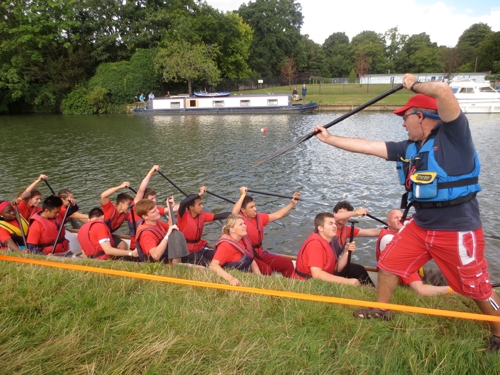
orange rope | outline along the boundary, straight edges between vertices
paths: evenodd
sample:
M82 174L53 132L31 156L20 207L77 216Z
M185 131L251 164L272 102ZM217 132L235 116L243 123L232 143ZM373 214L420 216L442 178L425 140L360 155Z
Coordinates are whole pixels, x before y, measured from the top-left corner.
M492 322L500 322L500 316L495 316L446 310L442 310L427 308L394 304L374 302L335 297L315 295L275 290L261 289L249 287L235 286L183 279L131 272L86 266L74 264L61 263L42 260L15 257L0 255L0 260L30 264L57 268L71 270L97 273L139 279L173 283L176 284L249 293L302 300L373 308L390 309L394 311L398 311L430 315L453 318Z

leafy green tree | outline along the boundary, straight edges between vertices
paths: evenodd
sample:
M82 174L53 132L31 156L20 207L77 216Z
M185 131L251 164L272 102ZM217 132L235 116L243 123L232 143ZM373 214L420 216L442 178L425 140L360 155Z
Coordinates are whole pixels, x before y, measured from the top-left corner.
M243 21L250 25L254 31L253 40L250 48L249 67L262 76L278 76L282 65L290 56L294 56L295 61L299 69L306 63L303 48L301 41L300 29L303 23L303 19L301 5L293 0L256 0L247 4L242 4L238 10L238 14L242 17Z
M398 55L406 42L409 36L405 34L400 34L398 26L388 29L384 34L386 46L386 54L388 62L387 65L387 69L391 71L395 72L396 62L398 58Z
M328 68L326 62L326 57L324 52L321 46L310 39L308 35L302 36L302 41L306 58L307 63L302 66L302 71L305 71L315 73L320 73L324 76L329 76Z
M351 51L348 36L343 32L337 32L330 35L325 41L322 46L322 50L324 51L326 62L326 68L328 71L328 75L332 77L343 77L348 76L354 66L354 62L351 57Z
M483 23L475 23L463 32L458 41L456 47L460 54L460 65L462 65L461 70L468 69L468 71L473 71L476 67L476 59L478 59L479 53L479 47L482 41L486 39L491 33L492 35L491 27Z
M478 61L478 71L490 71L493 73L499 73L498 69L500 64L500 32L492 32L479 44L478 49L479 58Z
M385 38L380 34L378 34L373 31L364 31L353 37L351 44L351 48L354 60L358 60L362 56L361 60L368 62L369 66L368 69L370 74L376 74L387 73L388 62L386 56Z
M192 81L198 79L204 79L211 85L216 85L220 79L220 73L213 58L218 52L216 48L207 46L203 44L192 45L185 42L174 42L169 44L166 48L160 48L154 60L156 71L161 72L165 82L172 81L176 82L183 81L187 81L188 85L188 93L192 94Z
M436 43L432 43L429 36L425 33L411 35L410 36L399 53L396 68L398 72L420 73L435 72L440 72L444 70L444 65L441 60L439 50Z

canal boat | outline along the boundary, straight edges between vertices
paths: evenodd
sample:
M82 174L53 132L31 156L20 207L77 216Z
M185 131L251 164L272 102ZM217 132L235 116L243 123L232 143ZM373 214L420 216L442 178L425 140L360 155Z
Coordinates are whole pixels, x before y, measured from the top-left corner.
M308 113L312 112L318 108L317 102L311 102L298 105L292 105L292 96L288 94L257 94L255 95L235 95L224 97L165 97L155 98L149 108L143 108L138 106L134 109L134 113L143 114L164 114L168 115L183 114L247 114L260 113L272 114L295 113Z
M488 82L477 82L470 79L461 79L452 81L449 83L456 97L463 112L467 114L482 113L500 113L500 93L493 89Z

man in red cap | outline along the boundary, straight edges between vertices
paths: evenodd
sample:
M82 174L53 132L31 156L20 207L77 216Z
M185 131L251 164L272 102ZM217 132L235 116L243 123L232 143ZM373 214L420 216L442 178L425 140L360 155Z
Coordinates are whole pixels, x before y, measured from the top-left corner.
M449 85L443 82L419 82L413 74L405 74L402 83L404 87L418 94L409 99L406 105L393 112L403 118L403 125L408 133L408 140L399 142L386 142L334 136L321 126L314 127L314 131L319 131L317 138L323 142L347 151L377 156L387 160L396 162L401 183L405 188L405 216L410 206L415 207L415 213L387 246L379 258L378 301L388 303L398 283L398 276L408 277L433 258L446 278L451 288L458 293L473 299L484 314L500 316L500 298L492 291L484 253L485 243L476 195L481 189L478 183L480 165L473 144L469 125ZM372 308L357 310L354 315L360 318L392 319L392 311ZM496 353L500 348L500 323L491 321L490 325L493 335L487 351Z

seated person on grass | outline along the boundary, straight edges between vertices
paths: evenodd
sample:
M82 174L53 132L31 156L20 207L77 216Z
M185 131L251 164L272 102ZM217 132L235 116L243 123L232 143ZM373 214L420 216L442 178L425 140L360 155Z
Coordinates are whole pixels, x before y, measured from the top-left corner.
M87 223L89 219L87 214L84 214L80 212L72 191L68 189L61 189L57 195L61 198L63 202L63 206L61 208L61 214L64 218L67 208L69 211L66 217L66 223L73 219L78 220L83 223Z
M184 236L178 230L177 225L170 225L159 220L161 216L155 202L148 199L142 199L134 206L137 213L143 221L138 227L136 235L139 255L141 252L151 261L161 262L175 264L181 263L181 257L187 255L189 252L187 248ZM172 223L170 218L169 223ZM168 239L171 235L171 240Z
M229 212L215 214L203 211L203 205L201 197L206 192L206 187L202 186L199 190L199 194L189 194L179 203L177 219L179 228L185 236L190 254L182 258L183 263L199 264L207 267L210 263L214 255L214 250L209 247L207 241L201 238L204 230L204 223L228 218Z
M65 237L65 229L62 222L63 218L59 213L63 204L61 199L57 196L51 195L44 200L42 204L42 211L33 215L30 220L30 225L27 240L27 246L30 252L37 254L43 254L48 255L52 253L53 246L57 238L57 244L54 253L55 255L68 253L69 247L69 241ZM62 227L61 232L58 238L59 229Z
M0 246L7 247L14 251L21 253L26 253L27 251L20 248L25 246L24 238L28 235L29 223L23 216L19 216L21 223L17 220L15 209L11 203L7 201L0 201Z
M34 188L43 180L49 179L45 174L41 174L34 182L23 191L19 195L16 203L18 207L20 214L28 221L34 213L41 211L39 204L41 200L41 192Z
M137 250L125 250L114 247L114 241L109 228L104 221L104 213L101 208L95 207L88 213L89 221L80 228L78 234L78 240L82 250L88 259L89 258L100 260L114 259L114 257L125 257L125 256L137 258L138 256Z
M303 280L311 278L328 282L342 284L348 284L359 287L360 283L357 278L346 278L333 274L337 268L343 269L346 266L348 258L348 251L355 251L355 242L348 243L344 255L339 259L337 264L337 258L331 247L330 243L336 236L337 228L333 214L326 212L316 215L314 222L315 230L304 242L298 254L296 264L296 278Z
M396 208L388 212L387 218L388 228L383 228L378 238L376 246L376 257L378 262L381 253L391 241L394 236L403 226L401 222L402 216L402 212ZM421 296L432 296L442 294L450 294L454 291L448 286L433 286L435 285L424 284L418 272L416 272L407 278L399 277L399 283L408 285Z
M341 201L336 204L333 210L337 228L336 242L332 242L331 244L337 256L337 258L340 257L346 246L351 236L351 225L346 225L351 217L367 215L369 211L362 207L355 210L349 202L345 201ZM355 277L363 284L374 285L366 270L362 265L351 263L349 269L350 276ZM376 228L367 229L354 227L354 232L353 237L377 237L382 229ZM345 276L346 269L339 268L337 275L346 277Z
M224 270L226 269L237 269L246 272L251 272L261 275L259 268L254 259L254 255L251 243L247 235L247 231L245 221L240 215L236 215L230 214L222 230L222 235L216 244L216 249L215 254L210 264L209 268L230 283L230 285L236 286L240 285L240 281L235 277Z
M290 203L277 211L269 214L258 212L253 197L246 195L248 189L245 187L240 187L240 198L233 207L232 214L239 214L244 218L249 238L253 248L255 260L262 274L267 275L271 275L273 271L279 272L284 276L290 278L294 273L294 269L293 262L288 258L270 253L262 247L264 235L264 228L268 223L283 218L297 203L301 193L295 192Z

